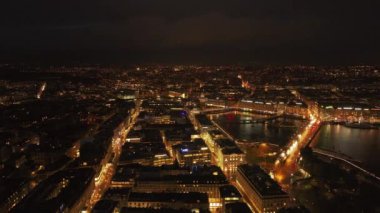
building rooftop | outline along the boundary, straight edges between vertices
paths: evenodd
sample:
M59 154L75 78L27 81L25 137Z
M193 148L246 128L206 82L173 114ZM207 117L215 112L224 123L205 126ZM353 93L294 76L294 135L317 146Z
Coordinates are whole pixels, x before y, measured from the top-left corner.
M103 197L106 198L116 197L123 196L128 196L131 190L132 189L124 187L122 188L110 188L104 193Z
M177 202L184 203L208 203L208 197L206 193L191 192L187 193L142 193L132 192L129 197L128 201L131 202L162 202L179 203Z
M235 147L233 148L237 147L234 141L231 140L226 138L219 138L221 139L216 139L215 142L218 146L222 148L222 149L226 147Z
M131 163L135 160L152 160L157 156L161 156L169 158L169 155L163 143L127 143L123 146L123 150L122 153L120 157L120 164Z
M190 174L190 169L185 167L177 167L173 165L164 165L159 167L153 166L143 166L139 164L130 164L126 165L119 165L116 170L115 174L112 179L114 181L127 181L132 180L137 176L141 174L148 176L154 176L158 177L171 174Z
M219 190L221 198L232 197L237 197L241 198L242 197L239 191L232 185L227 185L219 187Z
M203 141L199 142L200 141L196 142L184 142L180 144L178 144L173 146L173 149L178 150L179 153L184 154L193 152L197 152L201 151L205 152L209 152L209 150L205 143Z
M27 179L16 178L18 179L11 179L1 180L0 183L0 203L4 203L14 192L29 183Z
M176 174L172 173L155 174L149 173L140 173L139 177L136 178L136 182L165 182L179 184L191 184L195 183L202 184L227 184L228 182L225 176L219 167L213 166L199 166L189 169L187 174L181 172Z
M280 213L310 213L310 212L306 207L302 206L295 206L293 207L288 207L282 208L277 212Z
M163 208L159 209L147 208L133 208L123 207L120 211L120 213L191 213L193 212L189 209L175 209ZM207 212L209 211L200 210L200 212Z
M117 201L109 200L101 200L97 202L92 210L92 213L113 213L117 205Z
M249 182L261 197L272 196L285 196L288 194L282 190L278 183L273 180L267 173L258 166L254 165L254 166L246 164L243 164L238 166L238 171L244 175L248 180Z
M208 132L211 136L213 138L222 136L223 137L224 137L224 133L221 131L217 129L213 130L209 130Z
M136 179L136 182L168 182L179 184L195 184L193 183L202 184L227 184L228 182L225 176L221 173L220 173L216 175L209 174L205 175L198 174L200 175L195 174L183 175L168 175L159 177L147 176L141 176Z
M222 149L222 153L226 155L237 154L243 154L243 150L242 152L238 147L227 147Z
M71 169L58 172L43 181L26 196L11 212L27 212L32 210L36 212L58 212L63 211L67 208L70 209L79 200L86 189L91 183L95 173L92 169Z
M252 212L246 203L242 202L237 202L233 203L229 203L225 205L225 212L228 213L236 213L234 212L243 213L252 213Z
M209 118L204 114L199 114L195 115L196 118L202 126L213 126L213 125Z

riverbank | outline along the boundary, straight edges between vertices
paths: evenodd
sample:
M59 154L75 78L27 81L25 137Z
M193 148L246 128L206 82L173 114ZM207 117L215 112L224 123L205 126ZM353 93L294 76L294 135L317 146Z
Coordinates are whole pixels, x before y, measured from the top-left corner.
M371 129L351 128L341 124L332 124L328 123L323 125L312 141L310 145L313 148L321 149L322 150L326 150L332 153L335 153L341 157L344 156L348 156L346 160L354 162L360 162L360 166L374 173L379 176L380 174L380 156L377 154L380 153L380 130L376 129Z
M300 166L311 175L311 177L293 182L291 189L291 193L304 205L312 212L378 212L379 206L376 195L380 193L380 187L376 182L363 178L359 173L354 170L348 170L341 166L339 162L326 158L308 150L303 150L302 159L300 162ZM352 202L342 202L343 200Z

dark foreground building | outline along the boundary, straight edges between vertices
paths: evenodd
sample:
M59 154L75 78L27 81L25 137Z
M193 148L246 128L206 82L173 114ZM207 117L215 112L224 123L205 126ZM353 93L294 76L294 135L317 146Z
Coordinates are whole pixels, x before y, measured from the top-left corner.
M91 190L93 187L93 179L95 172L91 169L71 169L58 172L42 182L27 195L11 212L80 212L90 194Z
M269 213L276 212L282 208L290 205L291 200L288 194L282 190L278 183L273 180L269 175L258 166L253 166L245 164L238 167L236 182L241 191L246 194L249 202L258 212Z

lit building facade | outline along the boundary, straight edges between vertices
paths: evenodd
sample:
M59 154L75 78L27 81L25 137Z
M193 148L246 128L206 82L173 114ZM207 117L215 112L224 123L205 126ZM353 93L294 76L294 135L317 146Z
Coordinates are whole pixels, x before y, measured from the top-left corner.
M207 211L209 208L209 204L208 197L206 193L199 193L195 192L183 193L172 193L162 192L150 193L132 192L129 196L127 204L127 207L134 208L140 208L167 209L190 209L193 211Z
M246 163L245 162L245 155L235 143L235 142L229 139L224 138L220 138L215 140L215 153L217 164L222 170L226 176L230 179L234 179L237 169L238 165Z
M267 174L258 166L253 166L245 164L239 166L236 177L236 182L238 187L243 193L247 195L248 201L258 212L263 213L275 213L280 209L291 205L291 200L288 194L284 192L278 184Z
M201 142L188 142L177 145L173 147L175 157L180 166L204 165L210 165L211 163L211 153L210 151L203 141Z
M217 156L218 160L218 164L226 176L231 179L234 179L236 174L237 168L240 165L245 163L245 156L244 154L239 148L235 147L227 147L219 151Z

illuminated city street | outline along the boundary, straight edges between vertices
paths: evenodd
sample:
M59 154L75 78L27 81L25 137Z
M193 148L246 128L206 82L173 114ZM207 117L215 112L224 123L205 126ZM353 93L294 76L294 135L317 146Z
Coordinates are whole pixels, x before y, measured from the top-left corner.
M110 186L111 180L115 173L115 166L117 166L121 152L121 149L125 142L126 137L133 126L138 115L141 102L137 100L136 105L137 105L135 113L131 117L132 122L130 124L126 129L121 129L121 132L118 133L120 137L116 137L112 142L112 152L114 156L111 160L111 163L107 163L104 165L102 167L98 177L95 178L95 186L87 204L87 211L90 213L94 206L101 198L104 193Z
M89 212L92 208L101 197L102 195L108 187L110 183L112 177L114 173L114 168L113 164L109 163L102 168L102 169L98 177L95 178L95 187L89 201L88 206L88 208Z
M308 124L300 134L298 134L296 138L292 139L285 150L280 154L279 159L276 160L273 170L273 175L276 180L286 189L289 187L290 179L293 174L298 170L298 161L300 157L300 150L309 144L311 139L317 132L320 127L320 121L314 118L314 116L310 116L311 118Z

